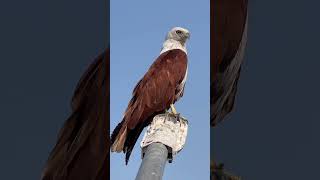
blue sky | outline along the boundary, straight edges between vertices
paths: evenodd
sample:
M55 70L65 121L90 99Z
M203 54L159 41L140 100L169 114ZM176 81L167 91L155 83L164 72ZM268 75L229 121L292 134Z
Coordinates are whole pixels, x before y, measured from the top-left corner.
M167 164L165 169L164 180L184 180L209 179L210 150L209 101L209 86L210 54L209 50L210 44L209 0L195 1L170 0L154 1L147 0L135 1L111 0L111 100L110 104L111 112L111 132L120 121L130 98L133 88L138 81L145 73L153 62L158 56L166 34L173 26L180 26L188 29L191 33L191 38L187 44L189 72L184 95L176 105L177 110L189 120L189 130L186 144L184 148L174 160L173 164ZM140 148L139 144L143 135L142 133L132 153L128 166L124 165L124 153L111 153L111 180L129 180L134 179L141 163Z

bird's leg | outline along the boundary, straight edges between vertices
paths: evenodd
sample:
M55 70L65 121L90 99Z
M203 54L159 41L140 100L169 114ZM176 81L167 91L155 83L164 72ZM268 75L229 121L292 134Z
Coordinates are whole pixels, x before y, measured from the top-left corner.
M178 113L175 108L174 105L175 104L170 104L171 112L175 115L179 114Z

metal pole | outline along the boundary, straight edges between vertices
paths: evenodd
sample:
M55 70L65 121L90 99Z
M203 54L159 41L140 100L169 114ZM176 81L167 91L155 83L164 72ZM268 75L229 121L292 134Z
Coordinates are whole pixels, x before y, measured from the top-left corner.
M164 144L160 143L152 143L145 148L147 148L141 164L137 175L136 180L161 180L164 172L164 170L168 156L168 150L166 146Z

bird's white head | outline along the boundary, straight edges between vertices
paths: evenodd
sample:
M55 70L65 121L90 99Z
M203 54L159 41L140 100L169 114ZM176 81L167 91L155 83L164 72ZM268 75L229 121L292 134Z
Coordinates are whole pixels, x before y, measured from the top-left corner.
M166 37L166 40L170 39L175 40L179 42L183 45L186 43L187 39L191 38L190 37L190 34L188 30L184 28L180 27L175 27L171 29L168 33Z
M187 53L186 46L186 42L190 37L190 33L187 29L180 27L174 27L169 31L167 35L164 44L163 42L163 47L160 54L165 52L169 50L176 49L180 49Z

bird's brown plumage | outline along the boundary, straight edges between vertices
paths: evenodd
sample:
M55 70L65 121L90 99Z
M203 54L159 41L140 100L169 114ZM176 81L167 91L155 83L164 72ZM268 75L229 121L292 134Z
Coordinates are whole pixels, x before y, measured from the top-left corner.
M72 99L72 113L60 131L57 142L46 163L40 180L71 180L75 179L80 180L94 180L109 179L109 148L110 143L109 134L109 125L108 121L109 115L109 49L103 53L94 61L83 75L79 82Z
M215 126L217 123L221 122L228 113L232 111L234 103L241 66L243 58L245 44L246 42L247 8L248 0L214 0L211 12L212 29L211 44L211 97L210 101L211 107L211 125Z
M149 124L154 116L165 111L167 109L174 103L178 100L179 96L176 95L180 92L178 91L183 91L184 85L181 89L181 84L185 76L187 68L187 56L184 51L177 49L173 49L161 54L151 66L148 71L139 82L138 82L133 91L132 97L124 114L123 120L118 125L113 132L111 139L112 146L110 150L119 152L122 151L126 153L126 164L128 161L132 150L143 128ZM182 92L180 96L182 96Z

